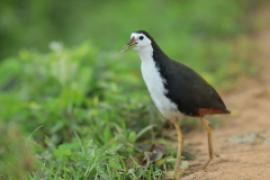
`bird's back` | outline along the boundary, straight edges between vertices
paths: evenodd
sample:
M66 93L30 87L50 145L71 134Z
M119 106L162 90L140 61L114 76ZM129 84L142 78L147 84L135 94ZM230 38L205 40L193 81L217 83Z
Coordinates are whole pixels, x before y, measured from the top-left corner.
M161 74L166 81L165 87L168 88L167 97L174 101L177 105L179 110L180 111L187 115L194 116L203 116L209 114L216 114L229 113L224 103L219 95L213 87L208 83L198 74L190 68L185 65L169 59L165 60L167 61L156 62Z

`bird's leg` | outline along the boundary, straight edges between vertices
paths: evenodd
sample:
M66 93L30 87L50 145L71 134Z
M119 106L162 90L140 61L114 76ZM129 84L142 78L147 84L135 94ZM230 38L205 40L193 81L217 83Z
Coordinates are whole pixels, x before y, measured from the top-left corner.
M209 159L205 165L204 165L203 169L205 170L213 158L213 153L212 138L212 129L209 125L209 124L208 120L207 120L203 118L201 118L201 121L204 127L207 131L208 141L208 145Z
M172 122L175 128L177 135L177 156L175 164L175 168L174 172L176 179L179 179L180 171L179 171L180 169L181 157L183 146L183 137L180 125L177 123L177 119L174 119L170 122Z

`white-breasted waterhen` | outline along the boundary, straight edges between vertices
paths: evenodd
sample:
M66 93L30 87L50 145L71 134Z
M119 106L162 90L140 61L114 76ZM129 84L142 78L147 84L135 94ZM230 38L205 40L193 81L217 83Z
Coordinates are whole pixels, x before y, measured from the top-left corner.
M212 130L208 122L204 117L207 115L220 114L227 114L229 112L221 98L215 89L197 73L185 65L175 61L168 57L161 49L149 33L145 31L136 31L131 34L130 40L127 45L127 47L133 47L140 57L141 61L141 68L142 76L152 99L157 108L165 118L173 124L176 130L178 143L177 157L175 165L175 173L177 174L181 160L181 154L183 142L183 138L181 128L177 121L185 115L199 118L208 133L208 143L209 159L204 167L206 168L209 163L213 158L212 134Z

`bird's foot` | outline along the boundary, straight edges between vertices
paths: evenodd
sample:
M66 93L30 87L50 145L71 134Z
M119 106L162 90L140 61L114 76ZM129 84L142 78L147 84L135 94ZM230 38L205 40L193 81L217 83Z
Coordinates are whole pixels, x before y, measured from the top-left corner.
M213 158L213 156L211 157L209 157L208 161L205 163L202 169L205 171L207 171L207 168L210 163L214 158L215 157L216 158L220 158L221 156L219 154L215 153Z
M171 171L167 171L165 174L165 179L168 180L180 180L183 174L180 169L179 172Z
M207 168L210 163L213 159L214 158L209 158L209 159L203 167L203 170L206 171L207 171Z
M180 180L183 174L183 170L180 168L176 169L174 171L174 179L176 180Z

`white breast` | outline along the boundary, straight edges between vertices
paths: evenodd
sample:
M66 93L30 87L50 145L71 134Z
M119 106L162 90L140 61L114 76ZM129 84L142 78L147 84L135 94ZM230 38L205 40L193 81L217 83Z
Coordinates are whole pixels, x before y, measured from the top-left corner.
M167 90L165 88L163 84L167 82L162 78L154 61L152 57L152 56L145 55L147 56L140 55L142 61L141 64L141 69L142 75L146 85L151 97L158 109L162 114L165 118L169 119L174 117L178 117L180 115L177 109L177 108L176 104L172 102L169 98L166 97Z

